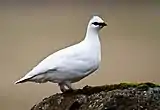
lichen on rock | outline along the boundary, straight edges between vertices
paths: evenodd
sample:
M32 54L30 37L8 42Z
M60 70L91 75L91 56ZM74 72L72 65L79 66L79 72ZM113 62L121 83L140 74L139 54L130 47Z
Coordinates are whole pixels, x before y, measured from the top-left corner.
M142 83L138 84L126 83L121 83L119 84L107 85L94 87L86 86L82 89L80 89L72 91L68 91L64 93L58 93L42 100L41 102L35 105L30 109L33 110L160 110L160 86L152 83Z

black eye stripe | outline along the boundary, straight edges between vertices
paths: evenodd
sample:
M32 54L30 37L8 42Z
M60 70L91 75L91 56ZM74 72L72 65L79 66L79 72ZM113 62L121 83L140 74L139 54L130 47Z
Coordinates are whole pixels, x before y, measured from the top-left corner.
M95 25L100 25L100 23L96 22L91 23Z
M92 24L102 26L106 26L106 24L104 23L93 22Z

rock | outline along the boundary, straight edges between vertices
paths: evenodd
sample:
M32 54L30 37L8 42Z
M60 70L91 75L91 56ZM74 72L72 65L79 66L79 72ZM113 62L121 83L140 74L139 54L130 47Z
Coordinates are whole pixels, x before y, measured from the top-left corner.
M119 83L121 84L107 85L95 87L86 86L82 89L80 89L72 91L68 91L64 93L58 93L42 100L41 102L35 105L30 109L33 110L160 110L160 86L152 83L129 84L127 84L129 83Z

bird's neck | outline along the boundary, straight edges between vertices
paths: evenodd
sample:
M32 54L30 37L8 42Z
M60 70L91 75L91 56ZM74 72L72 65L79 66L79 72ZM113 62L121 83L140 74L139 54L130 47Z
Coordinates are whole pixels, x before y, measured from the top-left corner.
M87 50L90 50L90 55L91 53L93 58L97 58L98 63L101 59L101 45L99 37L98 30L96 30L92 28L87 28L86 36L84 40L83 41L84 45L85 45Z
M99 43L99 39L98 30L93 29L95 28L88 27L87 30L85 40L84 38L85 41L96 42L98 41Z
M88 45L86 47L87 49L87 47L92 49L95 51L93 52L97 52L99 55L101 52L101 43L100 42L98 30L93 29L95 28L89 27L88 26L85 39L83 40L85 45Z

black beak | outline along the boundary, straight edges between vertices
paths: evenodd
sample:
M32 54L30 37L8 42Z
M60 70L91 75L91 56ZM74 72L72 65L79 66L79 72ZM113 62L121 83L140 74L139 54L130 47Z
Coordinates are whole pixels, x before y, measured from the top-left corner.
M100 26L104 26L103 27L108 25L104 22L105 23L100 23Z

